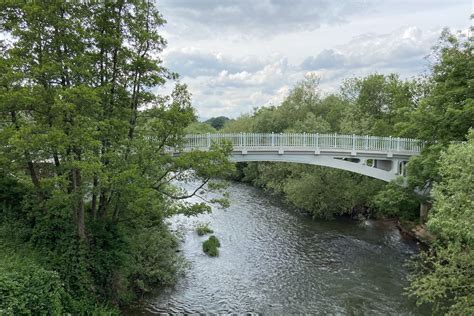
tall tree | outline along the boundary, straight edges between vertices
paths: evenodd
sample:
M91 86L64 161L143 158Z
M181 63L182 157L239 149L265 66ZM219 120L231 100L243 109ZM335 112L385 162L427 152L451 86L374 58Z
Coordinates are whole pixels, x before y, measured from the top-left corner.
M432 211L429 217L428 227L439 237L430 252L421 254L421 260L416 262L417 270L411 283L410 292L417 297L419 303L432 303L436 311L454 315L470 315L474 313L474 235L472 228L474 221L474 180L472 172L474 168L474 131L471 130L468 142L464 144L451 145L447 151L442 154L440 162L440 182L434 185L433 194L434 202Z
M163 67L159 56L166 43L158 32L164 21L153 1L127 0L98 2L1 2L0 29L11 37L11 42L3 48L1 53L0 106L2 121L1 137L3 146L0 150L5 164L1 167L20 176L22 171L28 176L37 193L38 204L46 213L53 204L60 204L71 212L79 238L86 241L88 233L86 225L88 221L117 221L128 212L135 196L130 194L155 192L153 199L167 200L170 205L185 198L187 194L176 194L176 189L168 183L174 179L190 177L191 170L206 183L214 175L228 167L225 151L217 150L208 154L189 153L173 160L166 150L180 146L183 140L183 129L196 118L185 85L177 84L170 97L156 97L151 89L177 76ZM209 209L202 204L187 209L196 211ZM145 115L140 112L145 106L151 108ZM153 141L145 140L150 135Z
M421 156L412 158L409 165L409 181L412 186L427 187L440 179L438 169L438 160L441 152L451 141L465 141L469 128L474 127L474 86L473 37L460 34L453 34L446 30L441 35L439 43L435 48L431 57L433 62L432 69L432 76L424 83L426 94L420 101L418 105L408 116L408 121L399 124L402 133L412 135L427 142L425 149Z
M366 77L347 79L343 84L340 91L340 95L346 102L348 106L343 120L341 124L342 132L346 133L365 134L383 136L396 136L398 133L395 127L398 123L403 122L403 117L399 114L414 107L413 96L410 82L402 81L397 74L386 75L378 74L371 74Z

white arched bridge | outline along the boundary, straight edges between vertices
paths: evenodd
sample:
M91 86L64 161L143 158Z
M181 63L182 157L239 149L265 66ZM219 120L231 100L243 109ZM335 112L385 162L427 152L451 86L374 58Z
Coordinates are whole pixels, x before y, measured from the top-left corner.
M309 164L330 167L350 171L389 182L400 176L406 176L406 164L411 156L418 155L422 148L423 142L415 139L350 135L306 133L232 133L230 134L194 134L185 136L184 150L209 150L212 144L219 144L230 143L234 147L229 160L236 162L255 162L259 161L274 162L285 162Z

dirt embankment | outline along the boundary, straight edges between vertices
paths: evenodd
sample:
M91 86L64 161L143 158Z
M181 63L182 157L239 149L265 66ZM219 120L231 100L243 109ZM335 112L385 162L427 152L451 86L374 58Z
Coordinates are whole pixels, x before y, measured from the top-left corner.
M426 225L425 224L417 225L413 227L412 225L407 225L398 221L396 223L397 228L399 229L400 233L406 237L411 238L423 244L428 246L429 245L435 240L435 236L429 232Z

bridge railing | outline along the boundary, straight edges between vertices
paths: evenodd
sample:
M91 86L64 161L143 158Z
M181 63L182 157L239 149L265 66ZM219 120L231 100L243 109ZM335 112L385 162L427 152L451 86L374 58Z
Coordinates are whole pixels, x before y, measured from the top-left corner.
M214 143L221 144L225 142L230 142L233 146L238 148L257 147L294 148L323 149L337 149L361 151L398 152L419 153L423 147L423 142L419 140L407 138L382 137L370 136L308 133L229 133L225 134L221 133L215 133L211 134L190 134L185 136L185 148L207 148Z

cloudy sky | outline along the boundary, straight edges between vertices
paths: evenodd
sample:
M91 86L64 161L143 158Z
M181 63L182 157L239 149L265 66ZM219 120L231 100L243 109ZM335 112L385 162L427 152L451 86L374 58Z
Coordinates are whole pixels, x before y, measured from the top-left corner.
M375 72L382 73L397 72L405 79L427 71L428 64L425 58L437 40L442 29L448 27L453 30L468 30L471 23L469 17L473 11L474 0L401 0L397 1L375 0L353 0L349 1L317 0L157 0L159 8L168 22L162 31L169 44L163 56L166 66L180 74L182 82L187 83L193 96L193 102L201 118L223 115L233 117L249 112L255 107L279 104L294 84L309 73L315 73L320 77L322 93L329 93L337 89L342 79Z

